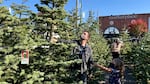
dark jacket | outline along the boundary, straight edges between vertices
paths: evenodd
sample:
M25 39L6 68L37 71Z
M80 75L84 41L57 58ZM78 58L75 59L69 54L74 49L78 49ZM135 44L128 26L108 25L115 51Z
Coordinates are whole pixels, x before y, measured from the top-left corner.
M86 46L81 46L80 41L76 41L77 45L73 50L72 55L73 56L78 56L76 57L82 60L81 67L81 74L85 72L91 73L92 64L93 64L92 54L92 50L87 43Z

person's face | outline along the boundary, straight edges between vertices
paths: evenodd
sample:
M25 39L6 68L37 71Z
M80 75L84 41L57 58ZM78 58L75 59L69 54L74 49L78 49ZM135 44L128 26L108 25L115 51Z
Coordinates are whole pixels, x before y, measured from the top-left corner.
M81 39L84 40L88 40L89 38L89 33L87 32L83 32L81 35Z

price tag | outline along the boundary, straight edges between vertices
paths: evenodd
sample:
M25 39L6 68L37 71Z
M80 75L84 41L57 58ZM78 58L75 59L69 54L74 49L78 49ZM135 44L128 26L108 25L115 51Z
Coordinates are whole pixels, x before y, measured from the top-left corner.
M29 64L29 51L27 50L23 50L21 53L21 64Z

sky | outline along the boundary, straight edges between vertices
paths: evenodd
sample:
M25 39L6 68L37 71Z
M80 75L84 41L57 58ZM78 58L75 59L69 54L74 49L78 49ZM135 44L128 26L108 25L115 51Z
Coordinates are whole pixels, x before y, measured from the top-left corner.
M85 19L88 15L88 13L91 9L94 12L96 17L99 16L105 16L114 15L118 15L133 14L133 13L136 14L146 13L150 13L150 0L80 0L78 1L82 1L82 11L83 11L85 15ZM27 0L29 1L25 2L25 5L29 6L31 10L35 11L36 13L37 11L37 10L34 6L34 4L39 3L40 0ZM68 0L68 2L65 7L66 10L68 11L74 9L76 5L76 0ZM7 6L9 7L13 2L16 3L21 4L22 2L22 0L5 0L2 5L1 3L0 6Z

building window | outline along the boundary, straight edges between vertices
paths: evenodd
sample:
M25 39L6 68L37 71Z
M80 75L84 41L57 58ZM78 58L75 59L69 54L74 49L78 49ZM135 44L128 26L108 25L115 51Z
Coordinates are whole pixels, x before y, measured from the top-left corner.
M104 34L119 34L119 30L117 28L113 27L108 27L104 32Z

